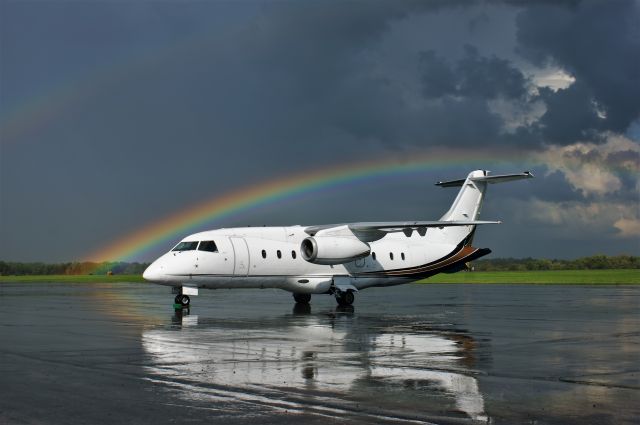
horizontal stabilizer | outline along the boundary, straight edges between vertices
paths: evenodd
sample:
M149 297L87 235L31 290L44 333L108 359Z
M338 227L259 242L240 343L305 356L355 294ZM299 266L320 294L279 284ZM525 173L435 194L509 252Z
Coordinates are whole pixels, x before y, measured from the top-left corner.
M457 179L459 180L441 181L440 181L434 184L437 186L439 186L444 188L449 187L461 187L467 179Z
M484 182L492 184L495 183L499 183L523 179L533 178L534 177L532 173L528 171L522 173L499 175L488 176L488 175L473 177L469 177L470 180L480 182ZM466 179L457 179L459 180L443 181L437 182L435 185L442 187L459 187L463 185Z

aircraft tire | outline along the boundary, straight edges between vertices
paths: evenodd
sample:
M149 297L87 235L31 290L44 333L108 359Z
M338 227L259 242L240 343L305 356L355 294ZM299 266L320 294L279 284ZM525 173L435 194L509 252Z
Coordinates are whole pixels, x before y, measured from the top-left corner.
M179 303L184 307L185 307L189 306L190 302L190 297L187 295L180 295L179 298Z
M338 294L336 294L336 299L339 305L342 306L350 306L354 303L355 297L352 291L348 291L346 292L342 292Z
M296 303L307 304L310 302L311 298L311 294L306 294L294 293L293 295L294 301L295 299Z

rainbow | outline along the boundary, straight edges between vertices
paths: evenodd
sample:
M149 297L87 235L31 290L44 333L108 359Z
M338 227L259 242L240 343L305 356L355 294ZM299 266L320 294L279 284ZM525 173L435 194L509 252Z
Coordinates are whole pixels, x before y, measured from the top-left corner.
M396 174L414 173L465 165L475 169L504 162L518 162L510 159L516 156L485 149L478 151L433 151L428 154L414 155L409 158L378 159L355 163L338 165L293 175L238 189L192 206L144 227L113 242L88 256L85 261L126 261L138 257L159 244L167 244L172 240L190 233L205 224L219 223L233 215L246 211L324 189L366 181L370 179L390 176Z
M228 38L214 37L214 30L201 31L179 38L168 44L151 49L130 48L119 56L103 63L91 71L76 75L72 75L67 79L56 83L36 93L28 95L5 111L0 116L0 127L4 131L0 143L5 146L19 140L25 142L35 137L28 137L55 120L71 107L94 97L138 73L143 73L148 69L163 66L166 62L177 61L180 55L193 51L223 47L229 44Z

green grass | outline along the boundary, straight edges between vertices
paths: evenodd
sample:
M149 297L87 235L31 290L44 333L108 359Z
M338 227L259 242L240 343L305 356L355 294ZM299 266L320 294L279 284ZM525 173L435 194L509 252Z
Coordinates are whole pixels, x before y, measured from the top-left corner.
M640 284L640 269L612 269L610 270L569 270L547 271L507 271L485 272L460 272L453 274L439 274L419 282L428 284L437 283L454 283L509 284Z
M445 283L509 284L640 284L640 269L623 269L621 270L571 270L549 271L514 271L492 272L460 272L453 274L440 274L419 282L424 284ZM7 282L41 282L64 283L94 283L117 282L144 282L142 275L114 275L110 276L102 275L31 275L29 276L0 276L0 283Z
M104 275L26 275L22 276L0 276L0 283L9 282L15 283L16 282L35 283L40 282L63 283L94 283L117 282L144 282L142 275L114 275L110 276Z

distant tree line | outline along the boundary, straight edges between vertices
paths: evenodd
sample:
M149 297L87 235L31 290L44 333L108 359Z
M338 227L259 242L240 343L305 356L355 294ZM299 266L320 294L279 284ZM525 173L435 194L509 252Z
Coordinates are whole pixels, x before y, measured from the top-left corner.
M21 262L10 262L0 261L0 275L87 275L91 274L98 275L112 274L129 275L142 274L148 265L148 263L106 262L99 263L91 262L69 262L65 263Z
M480 260L472 263L473 270L478 271L524 271L547 270L577 270L600 269L640 269L640 257L627 255L610 256L602 255L594 255L596 256L583 257L572 260L523 258L524 259L507 258Z

